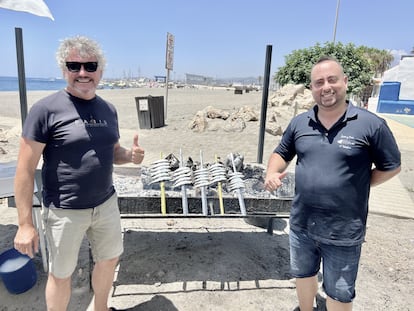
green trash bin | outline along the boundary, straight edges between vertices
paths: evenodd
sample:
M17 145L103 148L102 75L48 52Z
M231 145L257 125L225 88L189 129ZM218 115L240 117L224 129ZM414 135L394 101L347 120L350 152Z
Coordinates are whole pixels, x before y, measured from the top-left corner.
M148 101L148 97L135 97L136 104L138 116L139 125L140 129L150 129L151 127L150 114Z
M141 129L146 129L163 127L165 125L164 108L164 96L148 96L146 97L135 97L136 104L138 116L139 125Z

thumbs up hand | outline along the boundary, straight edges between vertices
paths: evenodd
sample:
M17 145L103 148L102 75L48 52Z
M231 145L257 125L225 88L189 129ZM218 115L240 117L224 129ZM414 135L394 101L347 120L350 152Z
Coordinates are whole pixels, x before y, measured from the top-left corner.
M131 162L135 164L139 164L143 162L145 152L143 148L139 145L138 140L138 135L136 134L133 139L133 144L131 148Z
M264 182L265 189L271 192L275 190L281 186L282 184L282 179L287 176L287 171L286 171L282 173L276 172L269 172L266 174L265 183Z

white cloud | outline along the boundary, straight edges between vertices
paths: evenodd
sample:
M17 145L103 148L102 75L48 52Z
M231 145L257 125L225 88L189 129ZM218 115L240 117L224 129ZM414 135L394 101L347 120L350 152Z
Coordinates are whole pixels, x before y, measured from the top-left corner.
M409 52L399 49L401 50L389 50L390 53L394 56L394 60L391 64L391 66L398 65L401 59L401 56L409 54Z

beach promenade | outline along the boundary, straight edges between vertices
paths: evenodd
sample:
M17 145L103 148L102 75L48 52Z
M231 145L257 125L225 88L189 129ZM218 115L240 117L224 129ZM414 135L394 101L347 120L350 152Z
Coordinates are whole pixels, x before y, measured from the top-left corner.
M402 124L392 119L385 114L379 116L386 119L389 126L393 132L402 153L402 170L406 176L404 177L409 182L411 177L411 185L409 184L404 185L401 179L398 175L385 183L371 189L369 208L370 213L395 216L396 217L405 217L414 219L414 203L413 199L414 171L414 166L411 165L414 161L414 116L406 116L412 120L413 127ZM411 187L411 195L407 188L407 187Z

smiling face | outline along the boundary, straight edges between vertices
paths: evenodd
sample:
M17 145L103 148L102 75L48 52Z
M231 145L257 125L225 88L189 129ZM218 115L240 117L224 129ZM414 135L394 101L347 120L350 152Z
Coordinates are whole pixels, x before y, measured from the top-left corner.
M333 110L346 104L346 93L348 80L343 71L341 66L336 62L332 60L325 60L315 65L311 72L311 89L313 97L315 101L321 109L329 110Z
M63 75L67 81L67 85L66 90L72 95L86 100L91 99L95 97L95 93L99 83L102 77L103 71L99 65L95 72L86 71L83 65L82 65L79 71L70 71L65 67L63 70ZM90 62L97 62L97 58L93 56L82 57L77 49L72 49L66 59L67 62L79 62L83 63Z

